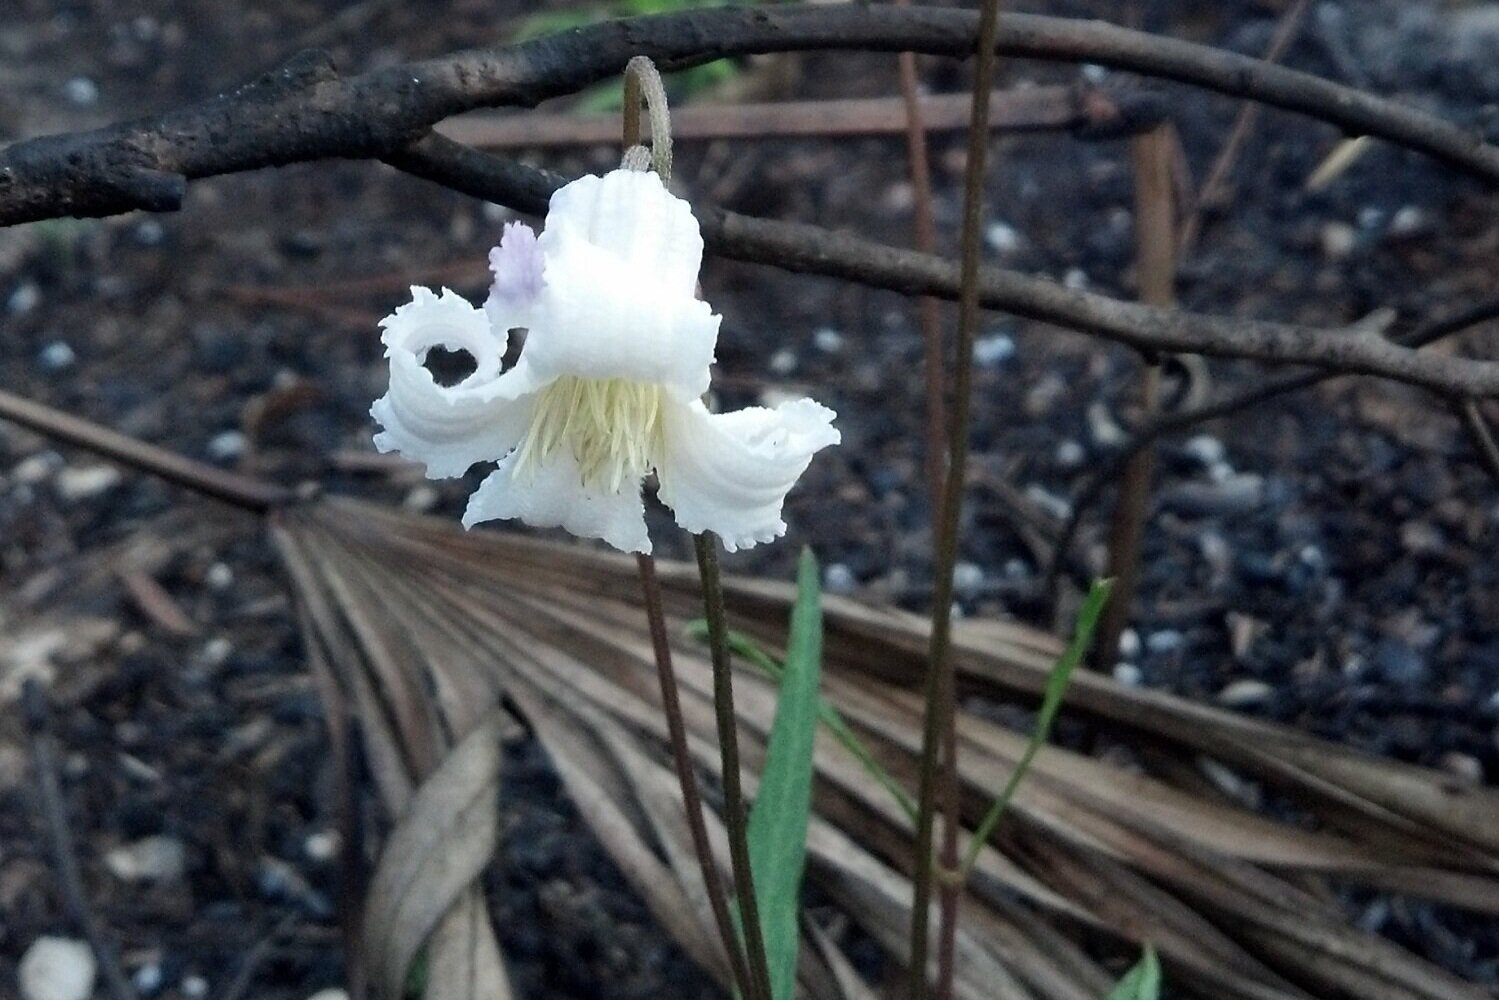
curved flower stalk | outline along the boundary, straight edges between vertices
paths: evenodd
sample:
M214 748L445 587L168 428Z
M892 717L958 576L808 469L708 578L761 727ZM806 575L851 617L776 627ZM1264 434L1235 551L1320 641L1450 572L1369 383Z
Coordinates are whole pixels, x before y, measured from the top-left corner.
M458 477L479 461L499 463L468 501L464 526L494 519L518 519L535 526L557 526L626 551L650 552L640 487L654 470L662 499L685 530L716 533L730 551L774 539L783 533L782 502L816 452L839 441L832 411L809 399L715 415L703 404L721 318L694 295L704 244L688 203L670 194L655 173L618 170L573 181L555 193L540 237L524 224L509 224L490 258L495 283L482 311L452 292L412 288L413 299L382 321L391 385L370 411L384 429L375 436L376 447L425 463L429 478ZM477 366L469 376L452 386L440 386L423 364L428 351L436 346L469 352ZM526 342L514 367L501 370L510 330L526 329Z

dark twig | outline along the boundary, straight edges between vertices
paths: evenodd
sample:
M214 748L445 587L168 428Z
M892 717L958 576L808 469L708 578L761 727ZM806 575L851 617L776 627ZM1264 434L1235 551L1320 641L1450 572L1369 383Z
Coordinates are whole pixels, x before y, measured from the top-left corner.
M1191 409L1164 415L1137 429L1126 444L1093 472L1074 496L1069 515L1059 534L1046 574L1044 590L1054 608L1057 604L1057 585L1083 517L1094 505L1109 485L1116 480L1133 456L1163 437L1184 432L1209 421L1230 416L1282 396L1316 386L1346 373L1318 370L1278 377L1224 399ZM1395 341L1408 349L1415 350L1499 317L1499 296L1495 296L1448 316L1425 323Z
M325 158L388 157L422 136L437 122L460 112L503 105L530 106L618 74L631 56L647 55L666 69L678 69L729 56L792 50L874 50L968 57L973 51L979 17L963 10L851 4L731 7L611 21L511 46L475 50L340 78L325 53L309 52L246 86L188 108L87 132L29 139L0 149L0 226L65 215L100 216L138 209L169 210L180 206L186 180ZM1499 181L1499 149L1478 140L1466 129L1389 100L1244 56L1102 23L1025 14L1006 14L999 48L1006 56L1098 64L1187 83L1314 116L1356 135L1372 135L1420 151L1492 181Z
M301 917L296 912L283 916L244 956L234 978L220 995L219 1000L241 1000L247 993L254 980L255 974L268 957L277 938L289 931Z
M732 675L732 663L728 644L725 606L715 537L710 533L693 534L695 552L701 579L714 683L714 702L721 756L725 823L727 830L751 988L746 994L752 1000L773 1000L748 846L748 821L742 789Z
M1176 240L1172 160L1175 139L1168 124L1132 140L1135 193L1137 279L1141 300L1160 307L1171 307L1175 298ZM1153 450L1146 448L1136 453L1122 470L1110 530L1108 575L1116 582L1100 623L1093 663L1105 668L1115 660L1119 639L1127 623L1138 583L1144 531L1150 508L1150 487L1154 464ZM1141 411L1146 420L1157 412L1160 404L1161 360L1158 356L1147 356L1140 381Z
M1472 400L1464 400L1458 407L1460 415L1482 463L1486 470L1495 481L1499 483L1499 445L1496 441L1492 428L1476 401Z
M918 808L909 942L910 1000L922 1000L926 996L929 908L935 869L932 847L941 768L955 785L957 772L955 725L956 682L950 642L954 577L968 458L974 339L980 301L980 255L984 186L989 139L985 128L997 61L995 47L999 17L999 0L985 0L980 11L972 112L965 172L956 353L949 460L937 526L935 589L924 689L924 722L919 774ZM948 1000L952 990L959 883L944 876L939 925L937 1000ZM953 786L945 794L943 857L944 875L956 869L957 796Z
M76 445L132 468L150 473L168 481L249 511L260 513L293 500L293 494L284 488L210 466L44 405L0 390L0 419L8 420L57 440Z
M1110 339L1146 351L1199 354L1322 367L1340 374L1371 374L1461 396L1499 398L1499 363L1419 352L1360 328L1322 329L1280 323L1213 316L1121 301L997 267L979 268L979 305ZM708 248L720 256L847 280L870 287L956 299L960 270L954 262L809 225L754 218L699 204L695 207ZM531 213L544 212L548 197L565 179L433 136L387 159L393 166L453 189Z
M76 857L76 849L59 779L58 753L50 726L50 713L46 695L39 683L32 678L23 685L22 706L31 748L36 790L58 883L68 910L94 952L111 1000L136 1000L135 993L120 964L116 950L109 941L89 902Z
M748 967L735 933L727 895L708 835L701 798L687 740L685 725L662 607L661 593L652 555L637 555L637 566L661 690L663 714L667 722L669 740L694 849L699 861L709 902L727 958L734 988L741 997L750 996Z
M1204 211L1215 206L1242 150L1252 133L1264 106L1248 101L1240 109L1225 141L1198 193L1190 213L1183 223L1178 239L1179 253L1184 256L1192 249L1199 232ZM1264 57L1266 63L1278 63L1298 37L1312 0L1294 0L1282 14Z

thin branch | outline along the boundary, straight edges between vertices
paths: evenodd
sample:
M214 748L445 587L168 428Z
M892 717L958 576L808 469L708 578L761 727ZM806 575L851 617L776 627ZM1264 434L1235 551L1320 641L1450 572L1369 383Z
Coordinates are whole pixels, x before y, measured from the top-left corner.
M672 110L672 133L677 141L810 137L825 138L886 135L908 131L904 76L902 70L902 96L888 97L742 103L695 103ZM1151 93L1113 92L1100 87L1051 85L1000 90L995 92L990 118L990 130L1001 133L1029 133L1073 130L1085 135L1115 135L1126 121L1147 120L1163 109ZM511 111L493 112L479 111L439 123L434 130L455 141L489 150L520 149L613 144L618 132L618 116ZM964 129L968 126L969 94L915 95L918 117L926 133Z
M700 574L710 650L717 728L721 757L725 823L727 830L751 988L746 994L751 1000L773 1000L763 934L748 847L748 824L741 780L731 658L728 643L726 613L715 537L709 532L693 534L694 548Z
M1230 132L1213 163L1178 237L1179 251L1183 256L1190 252L1198 236L1204 211L1215 206L1243 148L1252 134L1264 107L1258 104L1247 101L1239 110ZM1266 63L1278 63L1298 37L1312 0L1293 0L1282 15L1264 57Z
M636 55L648 55L666 69L680 69L725 57L783 51L828 50L910 51L961 57L972 55L979 17L973 11L850 4L712 9L610 21L514 45L475 50L340 78L326 53L308 52L246 86L191 107L87 132L44 137L11 144L0 152L0 226L66 215L101 216L139 209L158 211L180 208L187 180L317 159L387 157L419 138L445 117L484 107L537 104L615 75ZM1005 56L1098 64L1182 82L1296 111L1333 123L1352 135L1371 135L1412 148L1491 181L1499 181L1499 150L1459 126L1389 100L1249 57L1093 21L1006 13L998 47Z
M1464 397L1499 398L1499 362L1435 355L1396 344L1370 331L1353 328L1329 329L1207 315L1121 301L997 267L979 268L979 305L1113 340L1148 352L1197 354L1322 367L1339 374L1370 374ZM772 265L793 272L818 274L908 294L957 299L960 272L956 262L804 224L754 218L699 204L695 207L707 247L721 257ZM435 134L386 160L402 170L465 193L531 213L544 212L549 196L565 179L456 144Z
M136 995L121 967L116 949L108 939L89 902L77 861L76 850L59 779L58 754L50 728L50 712L45 693L38 682L29 679L22 688L22 706L31 747L33 768L39 804L59 886L70 915L83 933L95 955L103 975L105 988L111 1000L136 1000Z
M1126 444L1094 472L1074 496L1069 515L1058 537L1046 574L1044 590L1052 606L1056 607L1058 582L1083 517L1134 456L1160 438L1184 432L1209 421L1230 416L1288 394L1307 389L1344 374L1336 371L1310 371L1270 379L1255 387L1203 406L1164 415L1137 429ZM1499 295L1450 315L1423 324L1395 342L1410 350L1418 349L1486 322L1499 318Z
M932 847L940 779L946 782L942 860L945 871L956 867L958 817L956 739L956 679L950 644L954 580L969 449L974 341L980 302L980 258L984 186L989 139L985 128L997 61L995 48L999 17L999 0L985 0L980 11L971 123L967 150L960 252L959 300L949 460L937 526L935 586L924 690L924 713L910 932L911 1000L922 1000L926 995L929 904L935 871ZM948 1000L952 994L959 885L944 877L939 926L936 1000Z
M149 473L198 493L256 513L264 513L272 508L292 501L295 494L285 488L216 468L69 414L0 390L0 419L8 420L57 440L76 445L132 468Z

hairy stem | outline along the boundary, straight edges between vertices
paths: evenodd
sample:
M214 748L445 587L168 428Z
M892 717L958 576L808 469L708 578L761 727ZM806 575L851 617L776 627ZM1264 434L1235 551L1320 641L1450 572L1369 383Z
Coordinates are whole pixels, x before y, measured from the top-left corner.
M756 1000L772 1000L770 980L748 848L748 823L741 783L736 716L733 697L732 668L720 571L714 535L706 532L692 536L701 579L714 682L714 699L722 763L722 778L725 802L724 814L730 845L731 861L746 948L750 987L745 995Z

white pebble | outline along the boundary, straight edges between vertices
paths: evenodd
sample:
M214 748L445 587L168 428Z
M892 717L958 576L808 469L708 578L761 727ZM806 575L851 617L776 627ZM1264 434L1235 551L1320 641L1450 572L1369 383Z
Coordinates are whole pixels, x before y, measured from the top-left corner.
M1132 628L1126 628L1121 631L1118 643L1118 653L1127 660L1132 660L1138 657L1142 647L1138 632Z
M186 850L184 844L176 838L167 836L150 836L112 849L105 855L105 865L115 877L125 882L170 882L179 880L186 870Z
M1145 639L1145 644L1148 651L1155 654L1162 655L1175 652L1183 647L1185 643L1185 636L1179 631L1172 629L1164 629L1152 633Z
M22 315L31 311L41 302L41 293L39 287L33 282L28 281L21 284L12 292L7 301L7 310L14 315Z
M227 661L234 650L232 642L226 638L221 636L210 639L201 649L200 658L205 665L211 668L220 666Z
M1088 82L1096 85L1104 82L1108 77L1109 71L1105 66L1089 63L1081 65L1081 73Z
M11 477L18 483L30 485L39 484L49 478L57 468L62 467L63 459L56 451L46 451L27 457L12 468Z
M1066 273L1063 280L1063 284L1067 289L1082 291L1089 287L1090 281L1086 272L1080 268L1071 268Z
M90 78L83 76L77 76L66 81L63 86L63 93L66 99L77 106L91 106L97 102L99 93L97 84Z
M821 352L830 354L839 352L842 348L844 343L843 335L838 331L829 327L823 327L815 331L813 337L814 346Z
M146 995L153 995L160 990L164 982L164 975L162 967L159 961L150 961L136 969L131 978L132 984L137 992Z
M854 572L844 563L831 563L824 569L824 589L830 593L839 594L847 594L856 589L858 582Z
M313 832L307 836L303 846L304 852L309 859L316 862L327 862L338 856L341 846L341 839L338 831L326 830Z
M783 348L776 351L770 359L769 366L772 372L778 375L788 375L796 370L798 362L795 352L788 348Z
M963 561L956 564L953 571L953 581L956 592L966 597L970 597L977 593L983 585L986 577L984 570L975 563Z
M112 466L99 465L95 466L65 468L58 472L55 482L57 490L62 499L71 502L87 499L101 494L116 487L123 478L119 470Z
M402 505L405 509L418 512L427 512L433 509L438 504L440 497L438 489L426 484L422 484L414 487L410 490L402 501Z
M210 440L207 446L208 455L215 461L229 461L239 458L245 451L247 444L246 436L238 430L227 430L220 433Z
M335 987L321 990L309 997L308 1000L349 1000L349 995L344 989Z
M200 1000L208 995L209 989L209 982L201 975L192 974L184 977L179 984L179 988L182 994L190 1000Z
M1010 558L1005 563L1002 569L1004 577L1010 580L1024 580L1031 578L1031 569L1024 559L1016 558Z
M1025 487L1025 496L1045 513L1058 520L1065 520L1070 516L1072 507L1069 501L1046 490L1042 485L1032 483Z
M1139 686L1143 681L1143 673L1137 665L1127 662L1118 662L1113 669L1113 676L1116 682L1126 686L1133 687Z
M205 582L211 589L219 591L227 590L234 583L234 574L232 568L222 562L216 562L208 568L205 578Z
M1001 221L995 221L988 226L985 231L985 239L990 248L1000 254L1009 254L1018 250L1021 244L1021 238L1019 233L1013 226Z
M1017 351L1012 337L1004 333L991 333L975 339L972 354L974 362L982 367L996 367L1003 364L1013 358Z
M1269 699L1273 692L1273 688L1265 682L1253 679L1240 679L1227 684L1217 695L1218 702L1229 707L1241 707L1261 703Z
M93 952L84 941L49 936L39 938L27 949L18 966L18 977L21 993L25 1000L86 1000L92 993L97 970L97 964Z
M1204 467L1209 467L1224 461L1226 457L1226 450L1224 445L1218 438L1204 434L1192 437L1184 444L1183 449L1189 457Z
M1072 440L1065 440L1058 445L1055 455L1057 463L1064 468L1075 468L1081 465L1087 456L1081 444Z
M50 373L62 371L72 366L76 361L76 352L67 342L58 340L47 343L38 354L38 363L43 370Z
M1357 242L1357 232L1353 227L1341 222L1332 222L1324 226L1320 236L1322 252L1327 258L1335 260L1342 259L1352 252Z
M1089 405L1086 414L1090 432L1094 442L1101 447L1115 447L1125 440L1126 434L1113 417L1104 403L1100 401L1095 401Z

